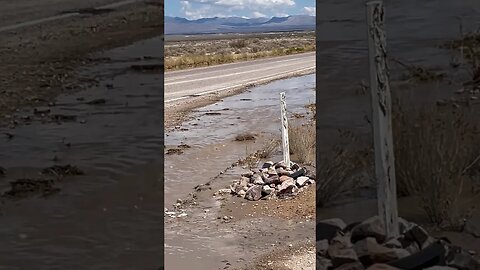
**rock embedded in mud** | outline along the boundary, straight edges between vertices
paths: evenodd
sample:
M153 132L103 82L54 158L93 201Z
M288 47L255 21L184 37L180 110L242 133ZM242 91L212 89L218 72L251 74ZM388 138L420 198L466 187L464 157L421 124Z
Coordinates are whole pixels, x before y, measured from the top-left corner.
M262 196L262 185L255 185L251 187L246 191L245 197L247 200L254 201L260 200Z

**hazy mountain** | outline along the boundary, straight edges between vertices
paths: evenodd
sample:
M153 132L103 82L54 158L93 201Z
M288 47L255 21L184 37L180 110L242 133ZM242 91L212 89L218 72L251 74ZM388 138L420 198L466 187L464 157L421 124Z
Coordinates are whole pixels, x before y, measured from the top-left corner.
M228 33L262 32L269 31L282 31L305 30L315 30L315 17L306 15L293 15L286 17L260 18L252 18L252 19L237 17L227 17L223 18L219 17L209 18L205 18L194 20L190 20L183 18L165 16L165 34L195 34Z

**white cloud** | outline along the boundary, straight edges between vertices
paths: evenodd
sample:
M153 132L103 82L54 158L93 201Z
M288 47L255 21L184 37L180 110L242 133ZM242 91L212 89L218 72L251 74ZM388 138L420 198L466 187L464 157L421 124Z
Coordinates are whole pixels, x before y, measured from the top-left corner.
M295 0L182 0L180 2L182 7L181 10L185 17L191 19L195 19L203 17L216 17L235 16L236 11L242 11L242 13L251 14L255 17L268 17L264 14L265 12L272 13L280 13L285 14L285 9L295 6Z
M255 18L261 18L266 17L268 16L260 12L256 11L254 11L253 13L252 11L252 16L250 17Z
M310 7L306 6L308 7L304 7L304 9L307 15L314 16L316 15L316 7Z

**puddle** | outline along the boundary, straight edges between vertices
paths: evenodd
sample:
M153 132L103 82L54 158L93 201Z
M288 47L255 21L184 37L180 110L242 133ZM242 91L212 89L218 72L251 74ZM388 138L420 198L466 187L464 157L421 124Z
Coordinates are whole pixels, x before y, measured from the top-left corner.
M157 269L160 265L159 253L163 250L160 244L163 210L159 208L163 196L160 178L163 171L160 161L163 154L163 135L160 131L163 102L162 95L163 74L130 72L130 65L146 64L157 64L161 56L158 48L161 44L161 38L156 38L107 52L99 56L113 59L104 64L80 71L102 79L98 85L70 96L61 96L44 118L30 109L19 114L32 116L30 124L11 129L0 129L0 133L8 132L14 135L11 139L0 137L0 165L6 169L5 176L0 179L0 191L5 193L10 187L9 182L21 178L52 178L40 174L43 169L55 165L74 165L85 175L65 176L52 187L60 189L57 193L46 197L32 195L18 200L6 200L4 204L0 204L0 256L1 266L10 269L81 269L86 267L90 269L138 269L139 264L146 269ZM48 115L76 116L69 121L51 121ZM87 102L104 98L104 102ZM141 58L147 54L154 58Z
M368 91L363 95L355 93L360 89L359 83L363 80L368 84L369 78L365 6L364 1L347 1L327 0L318 2L319 15L322 21L317 29L318 44L317 55L319 63L328 63L317 67L319 91L317 108L318 122L317 131L321 144L316 146L321 155L327 155L331 145L337 142L337 129L347 129L364 137L367 143L371 141L371 126L365 118L371 116L370 95ZM408 84L397 82L404 70L393 62L390 63L391 87L393 93L407 102L407 106L433 103L440 99L447 99L455 95L455 91L462 88L461 84L466 79L464 70L455 70L449 65L452 58L452 52L438 47L453 39L458 38L460 34L459 28L461 20L464 32L476 30L479 24L478 15L480 8L480 2L472 0L449 1L445 0L433 1L407 1L385 1L387 52L389 56L407 63L446 72L452 80L451 84L447 81ZM317 220L338 217L342 218L347 222L360 221L375 214L377 208L375 199L361 198L332 207L317 210ZM406 218L419 223L427 222L424 213L419 210L414 200L399 198L400 215Z
M166 134L165 143L167 149L183 144L188 144L191 148L185 150L183 154L165 156L165 207L170 208L180 198L193 191L194 186L208 182L233 163L260 148L266 140L275 137L280 139L281 130L279 92L286 91L287 109L290 114L306 112L305 105L315 102L315 74L311 75L281 80L251 89L244 93L226 98L222 101L199 109L192 114L192 120L185 122L174 130ZM252 248L241 235L242 229L241 223L236 223L234 228L217 225L209 219L191 218L186 222L166 224L165 231L165 268L187 269L195 265L195 269L223 269L225 265L222 260L229 259L229 263L239 263L245 258L252 255L248 249ZM297 227L298 235L311 233L311 228L304 224L300 225L276 221L268 221L278 227L278 231L272 229L264 228L265 233L273 233L281 235ZM231 184L232 179L238 178L239 172L234 170L228 172L213 183L211 187L215 191ZM211 198L201 198L199 202L201 206L211 208L211 214L215 214L218 207ZM235 141L236 135L250 133L257 135L255 141ZM220 114L207 115L209 112L216 112ZM302 231L301 226L306 226Z

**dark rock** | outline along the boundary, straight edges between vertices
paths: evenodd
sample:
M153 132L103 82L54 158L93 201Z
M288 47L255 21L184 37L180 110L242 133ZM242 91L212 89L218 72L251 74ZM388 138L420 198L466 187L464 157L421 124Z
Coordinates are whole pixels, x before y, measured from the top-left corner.
M262 166L262 169L269 168L273 166L275 164L271 161L267 161L269 162L265 162Z
M255 201L260 200L260 199L262 196L262 186L260 185L255 185L251 187L246 191L245 198L248 200Z
M433 266L438 265L445 265L445 253L446 251L444 245L436 241L435 243L426 248L407 257L394 261L387 263L392 266L396 267L400 269L422 269Z
M301 169L295 171L291 174L290 175L291 178L296 178L302 176L304 176L306 174L306 170L305 168L301 168Z
M295 171L301 168L300 167L298 164L295 163L291 165L290 168Z
M5 175L6 173L6 169L2 167L0 167L0 177Z
M415 225L404 233L404 236L405 240L417 243L419 247L424 248L432 243L433 243L433 241L426 230L421 227L417 225Z
M476 270L480 269L480 262L472 256L469 254L463 251L458 251L451 254L447 255L447 258L446 265L457 269L464 270Z
M316 225L316 241L327 240L330 242L337 234L340 230L336 225L329 224L320 222L319 221Z

